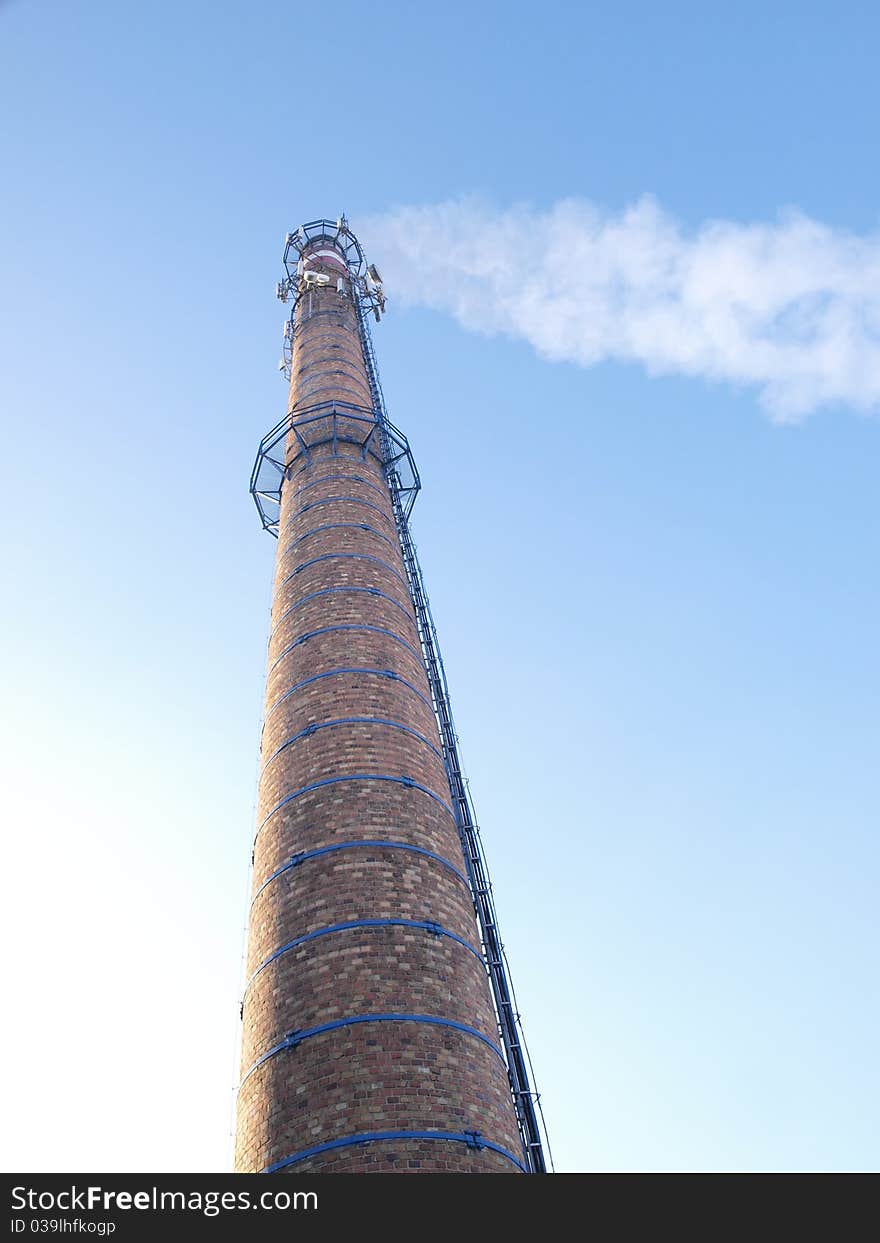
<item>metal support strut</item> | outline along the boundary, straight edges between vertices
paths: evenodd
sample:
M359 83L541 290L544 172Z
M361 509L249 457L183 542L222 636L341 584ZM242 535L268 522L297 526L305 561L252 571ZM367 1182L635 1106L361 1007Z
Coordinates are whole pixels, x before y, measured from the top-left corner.
M533 1074L520 1023L493 902L491 884L470 797L461 764L443 663L415 546L410 533L404 487L398 475L393 451L387 441L394 429L387 414L363 300L354 298L374 411L377 418L395 519L429 682L433 709L437 718L451 797L479 928L514 1105L528 1173L546 1173L552 1164L539 1095L530 1085Z

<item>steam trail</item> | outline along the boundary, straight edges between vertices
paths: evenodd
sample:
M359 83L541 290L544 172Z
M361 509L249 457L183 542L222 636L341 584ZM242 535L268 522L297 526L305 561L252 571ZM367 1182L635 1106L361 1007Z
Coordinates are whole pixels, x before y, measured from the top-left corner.
M679 374L757 387L762 404L776 421L797 421L825 404L841 403L867 413L880 410L880 234L851 235L790 211L773 223L745 224L715 220L688 231L649 197L618 213L605 211L584 200L565 200L544 213L516 207L502 212L470 199L399 209L368 221L362 231L384 275L389 292L400 301L450 312L465 328L524 339L543 357L589 365L609 359L641 363L652 374Z

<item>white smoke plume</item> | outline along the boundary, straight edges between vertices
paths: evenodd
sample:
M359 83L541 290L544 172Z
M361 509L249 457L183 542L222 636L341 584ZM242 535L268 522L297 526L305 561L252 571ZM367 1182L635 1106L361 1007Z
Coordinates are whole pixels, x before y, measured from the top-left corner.
M763 407L778 421L797 421L824 404L841 403L867 413L880 411L880 234L852 235L791 211L772 223L744 224L720 220L687 230L649 197L620 212L607 212L584 200L564 200L545 212L521 208L498 211L471 198L396 210L367 222L364 232L391 297L451 313L465 328L524 339L543 357L589 366L605 359L640 363L652 374L679 374L757 387Z

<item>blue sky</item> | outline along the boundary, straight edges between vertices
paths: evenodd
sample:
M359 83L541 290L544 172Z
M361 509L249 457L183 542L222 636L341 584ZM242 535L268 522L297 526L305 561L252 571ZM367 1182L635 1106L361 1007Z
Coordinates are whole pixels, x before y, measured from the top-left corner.
M793 210L823 224L835 246L854 234L877 254L877 12L870 4L739 4L733 13L698 4L359 6L109 4L0 3L2 137L0 371L5 512L3 780L6 845L3 906L16 1012L3 1034L10 1073L7 1169L202 1170L228 1167L241 950L274 542L261 532L246 487L257 440L283 414L284 386L276 371L284 313L273 297L285 230L344 209L388 278L389 314L374 335L391 416L410 436L425 483L413 518L558 1169L872 1169L878 1166L877 973L877 422L857 401L869 384L780 422L744 363L719 377L609 350L592 367L541 356L528 326L488 336L438 288L426 253L399 260L389 213L471 197L471 219L494 236L519 204L538 218L533 245L517 245L525 282L540 259L554 205L575 198L614 221L648 194L691 241L712 221L777 227ZM858 358L866 376L878 369L876 309L852 293L849 307L867 323Z

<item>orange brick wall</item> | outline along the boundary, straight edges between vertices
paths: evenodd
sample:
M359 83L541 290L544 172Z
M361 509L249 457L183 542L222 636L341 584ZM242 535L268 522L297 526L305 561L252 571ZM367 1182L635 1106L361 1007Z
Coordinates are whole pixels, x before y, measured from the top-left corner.
M268 666L243 1018L242 1079L238 1101L236 1170L256 1172L331 1140L382 1131L473 1132L521 1158L521 1148L504 1066L492 1047L471 1032L413 1021L372 1021L325 1030L256 1064L291 1032L375 1013L429 1015L467 1025L498 1045L485 967L469 948L480 945L434 719L388 491L375 443L364 459L354 445L317 446L307 458L293 436L288 445L289 476L283 485ZM354 307L335 287L340 268L325 258L312 266L333 276L330 285L305 294L297 308L289 406L294 414L323 401L371 405ZM449 1140L393 1139L333 1149L290 1165L290 1172L516 1172L517 1166L496 1151ZM396 924L321 931L338 924L371 919L431 922L444 932ZM323 852L278 872L297 854L360 840L373 844ZM308 430L310 440L331 429L328 418ZM266 962L283 947L312 932L316 936ZM382 842L409 844L438 857L386 845ZM329 778L333 782L284 799ZM375 778L408 778L412 784Z

